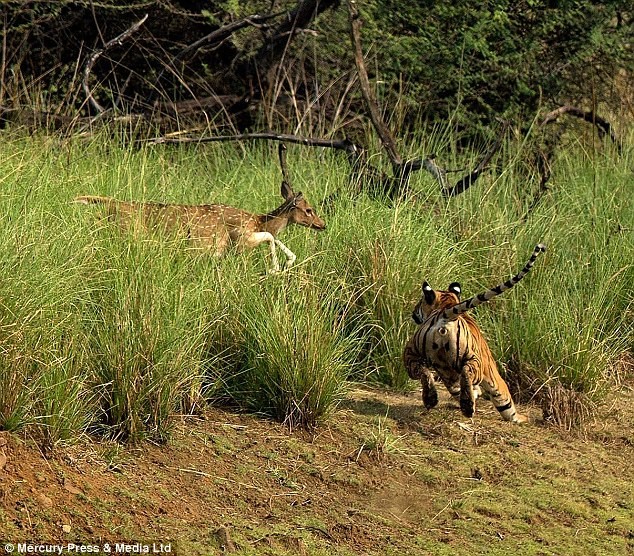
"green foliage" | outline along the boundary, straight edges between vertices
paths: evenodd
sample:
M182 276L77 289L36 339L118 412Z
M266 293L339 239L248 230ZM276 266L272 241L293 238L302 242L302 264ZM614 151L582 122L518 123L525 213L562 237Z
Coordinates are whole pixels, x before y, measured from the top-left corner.
M551 104L610 101L616 67L632 67L631 39L632 31L629 3L621 0L606 3L590 1L555 3L542 1L513 3L505 0L483 3L465 2L430 2L408 3L395 0L384 2L371 1L359 3L364 24L362 31L364 47L368 58L368 69L386 108L399 104L404 114L421 113L426 120L446 122L449 118L457 127L489 125L497 116L529 122L541 103ZM348 42L336 39L347 34L347 10L341 10L320 22L319 52L333 52L333 59L351 61ZM318 65L320 71L336 75L340 68L329 63ZM406 123L407 119L402 115L394 124Z
M337 290L324 289L319 282L314 283L311 276L299 270L295 273L272 278L261 284L254 284L242 299L239 309L239 333L242 338L244 368L231 388L237 395L237 401L255 410L272 416L287 423L290 427L301 426L311 427L332 412L343 396L343 387L360 346L354 334L346 334L341 317L350 309L339 298Z
M206 351L206 339L212 320L206 305L212 300L204 289L205 273L192 275L188 260L183 260L181 244L168 241L165 245L140 242L135 237L123 242L118 238L106 238L113 243L100 251L103 269L89 286L92 295L85 315L89 323L89 365L99 390L102 415L101 424L111 436L137 439L147 434L160 439L166 438L173 423L173 416L181 411L192 412L201 400Z

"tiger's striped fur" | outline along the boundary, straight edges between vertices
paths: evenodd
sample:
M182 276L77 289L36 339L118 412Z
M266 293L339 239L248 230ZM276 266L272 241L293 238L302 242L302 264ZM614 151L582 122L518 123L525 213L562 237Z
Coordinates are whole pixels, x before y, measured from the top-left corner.
M475 410L475 403L482 390L489 395L504 420L522 423L527 418L517 413L507 385L500 375L496 364L485 338L474 319L467 311L484 303L513 287L530 271L540 253L546 251L546 245L538 244L524 268L509 280L464 301L460 301L461 287L456 281L450 284L447 291L434 291L427 282L423 282L421 299L414 309L412 316L419 327L405 347L403 358L409 377L421 380L424 406L429 409L437 405L438 397L432 370L436 372L453 397L459 397L461 410L465 416L472 417Z

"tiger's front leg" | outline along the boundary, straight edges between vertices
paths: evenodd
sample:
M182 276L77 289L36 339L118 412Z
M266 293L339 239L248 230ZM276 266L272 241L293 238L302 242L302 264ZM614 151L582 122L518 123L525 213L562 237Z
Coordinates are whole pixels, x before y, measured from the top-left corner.
M430 409L434 407L438 404L438 394L433 374L429 369L425 367L422 372L420 378L422 389L422 399L426 409Z
M437 374L437 378L441 378L440 379L450 394L455 400L459 399L460 389L460 374L452 370L449 371L438 368L436 370Z
M475 362L473 361L463 366L460 375L460 407L463 414L467 417L472 418L475 412L475 403L480 391L479 387L472 385L476 376Z
M427 366L418 359L406 357L405 361L408 374L410 378L420 380L422 388L422 397L424 405L428 409L435 407L438 403L438 395L434 379L433 374Z

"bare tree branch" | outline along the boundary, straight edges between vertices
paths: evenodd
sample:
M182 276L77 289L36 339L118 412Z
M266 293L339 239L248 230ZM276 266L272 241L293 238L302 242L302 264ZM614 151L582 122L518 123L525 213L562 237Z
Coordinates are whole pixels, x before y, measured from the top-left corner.
M360 29L361 22L356 5L356 0L348 0L349 9L351 41L353 46L355 62L357 69L361 91L367 106L371 120L383 145L386 150L395 170L395 174L399 174L403 162L397 151L394 139L380 114L377 102L371 89L363 57L363 53L361 44Z
M230 37L236 32L248 26L258 26L264 22L279 16L283 14L283 11L271 14L257 14L251 15L223 26L202 37L186 47L173 57L171 62L171 66L175 67L176 63L186 58L188 54L198 51L204 45L216 45L223 42ZM160 83L165 73L165 67L156 78L156 82Z
M217 29L192 43L181 51L175 56L174 61L181 60L189 53L197 50L202 46L206 44L214 44L224 40L237 31L249 26L257 26L262 23L269 20L280 16L283 12L268 14L256 14L248 16L240 20L232 22Z
M453 187L443 187L443 195L446 197L453 197L465 191L474 184L486 168L493 156L497 153L501 146L504 137L509 126L508 121L505 121L496 141L487 152L474 170L460 179Z
M107 110L97 102L93 95L88 83L90 74L94 65L99 57L110 48L115 45L119 46L140 28L148 18L148 13L144 17L118 36L106 43L103 48L96 51L89 57L84 68L83 86L87 99L99 114Z
M579 118L596 126L601 139L607 134L615 145L616 144L620 152L621 148L621 144L614 132L611 124L607 120L597 115L593 110L585 111L576 107L568 105L564 105L548 113L544 118L540 125L545 125L556 121L562 115L568 114Z
M279 59L296 33L303 29L318 15L328 9L337 6L340 0L299 0L295 8L287 14L282 23L272 32L270 40L266 41L259 49L254 58L254 68L258 68L258 72L265 74L275 61Z
M272 132L263 132L261 133L249 133L234 135L202 137L160 137L140 141L149 144L202 143L232 141L259 140L269 140L299 144L307 146L331 148L351 153L355 153L363 149L346 139L340 140L332 140L317 138L304 137L287 134L279 134Z
M448 188L447 171L443 168L438 165L435 161L435 155L431 155L430 157L422 160L422 164L428 172L430 172L438 182L440 186L443 191Z

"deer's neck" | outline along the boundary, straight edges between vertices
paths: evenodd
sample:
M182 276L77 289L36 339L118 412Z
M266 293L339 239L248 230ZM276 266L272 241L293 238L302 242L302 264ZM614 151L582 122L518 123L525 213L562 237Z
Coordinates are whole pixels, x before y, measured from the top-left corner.
M275 236L280 232L288 225L291 211L293 210L295 205L292 200L287 200L277 208L267 214L259 216L260 224L262 228L262 231L266 231Z
M270 232L273 236L277 236L289 223L289 213L276 214L270 213L265 215L260 215L259 219L262 231Z

